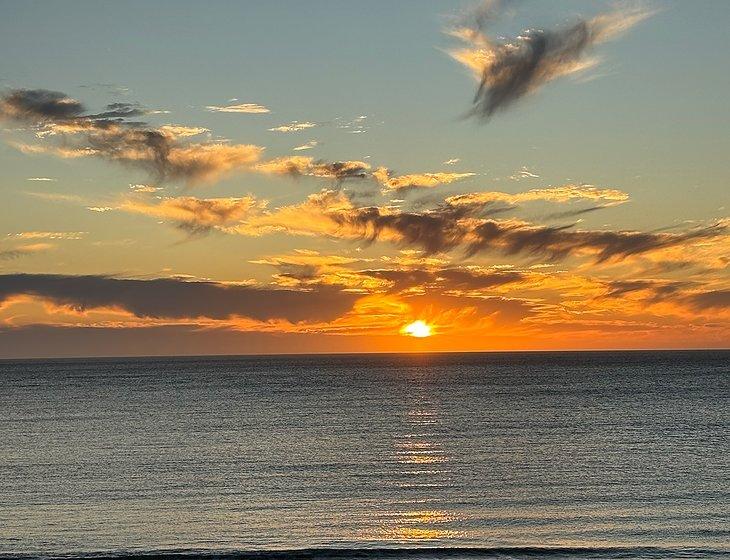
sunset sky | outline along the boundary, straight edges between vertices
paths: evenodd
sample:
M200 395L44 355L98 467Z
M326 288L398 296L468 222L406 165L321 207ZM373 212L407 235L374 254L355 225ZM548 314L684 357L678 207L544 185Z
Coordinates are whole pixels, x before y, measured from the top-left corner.
M196 2L0 2L0 334L0 357L180 354L729 347L730 335L730 64L729 1L619 3L574 1L434 2L428 1Z

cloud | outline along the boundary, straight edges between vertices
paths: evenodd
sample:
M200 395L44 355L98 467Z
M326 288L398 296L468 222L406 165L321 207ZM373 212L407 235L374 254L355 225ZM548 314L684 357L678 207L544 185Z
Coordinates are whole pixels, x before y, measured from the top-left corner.
M140 105L136 103L117 102L115 103L108 104L103 112L86 116L86 118L95 120L108 119L125 119L142 116L156 112L146 110Z
M634 297L641 301L644 307L648 304L668 303L689 308L693 313L730 311L730 289L724 288L712 289L706 284L701 286L700 282L687 280L643 279L611 280L605 282L605 293L599 296L604 299ZM708 278L703 278L704 282Z
M450 330L456 333L462 333L472 331L493 331L495 325L507 327L516 325L525 319L536 313L536 305L528 300L496 296L464 295L428 293L424 295L418 294L402 298L411 308L414 317L425 317L429 323L437 324L437 330Z
M23 194L42 200L54 202L64 202L80 204L85 203L85 199L80 196L71 194L48 192L41 192L27 191Z
M42 182L54 182L58 180L54 178L44 177L31 177L26 179L27 181Z
M649 233L630 231L600 231L578 230L571 226L548 227L515 220L475 219L473 208L446 205L436 210L421 212L407 212L386 208L372 207L326 210L325 215L340 226L347 234L370 241L386 239L407 247L417 247L430 254L449 251L463 245L466 249L466 254L471 255L486 251L496 251L508 255L537 256L559 260L571 255L591 253L596 261L619 260L630 256L684 244L697 240L727 235L727 224L722 222L681 233Z
M85 109L81 103L60 92L38 89L40 90L14 90L0 99L0 115L20 121L36 122L73 120L81 116Z
M292 121L291 123L286 124L271 128L268 129L269 131L287 133L293 132L297 132L317 126L317 123L307 122Z
M472 239L468 245L467 254L474 254L488 250L496 250L508 255L522 255L543 257L553 260L561 260L571 255L590 254L597 263L624 259L628 257L689 243L696 240L720 236L726 234L727 226L719 223L681 233L650 233L634 231L623 231L601 230L597 231L573 229L573 226L537 226L516 220L499 222L494 220L488 220L474 228Z
M540 178L539 175L532 172L526 167L523 166L519 171L509 177L509 179L516 181L520 181L524 179L529 179Z
M209 132L211 131L209 129L201 127L191 127L180 125L167 124L158 128L163 133L178 138L195 136Z
M150 185L140 184L130 184L129 189L137 193L152 193L159 192L163 188Z
M360 115L351 120L346 120L340 117L333 119L338 129L344 130L350 134L361 134L365 133L369 130L368 119L368 115Z
M383 167L371 172L371 166L366 162L357 160L328 162L323 160L316 160L311 157L296 155L276 158L258 163L253 167L253 171L265 174L300 176L308 176L320 178L340 180L351 179L374 179L382 185L384 192L391 191L403 191L416 188L429 188L449 183L476 175L472 173L424 173L399 176L392 176L390 171Z
M214 198L204 199L191 197L164 198L151 200L143 197L133 197L123 201L117 208L127 212L147 215L172 222L179 228L189 233L198 235L210 232L212 229L219 228L237 223L253 212L262 208L263 204L256 201L253 197L233 198Z
M213 112L232 113L261 114L270 113L270 110L266 107L262 105L254 103L242 103L244 104L239 104L223 106L214 106L216 105L207 106L206 109Z
M692 282L646 279L633 279L629 280L615 280L606 282L606 293L601 297L610 298L620 298L632 293L650 293L649 301L658 302L678 294L687 288L692 286Z
M480 82L470 114L486 120L499 111L504 110L524 96L537 91L546 84L558 78L583 71L595 65L598 61L588 56L593 46L609 40L651 15L649 11L639 8L622 9L599 15L591 19L582 19L572 24L553 30L529 29L509 41L490 37L485 34L485 29L499 17L501 2L490 1L484 3L450 30L449 34L465 43L466 47L450 49L449 54L472 71Z
M252 145L231 144L220 142L190 143L183 141L186 137L201 133L207 129L167 125L155 129L142 123L127 121L128 117L147 113L136 105L117 103L107 106L107 110L98 114L86 114L82 104L58 92L43 90L16 90L0 99L0 116L35 126L41 138L58 136L63 142L59 145L36 145L18 144L18 148L27 153L50 153L63 158L96 157L144 169L160 181L180 181L190 184L215 180L228 173L249 167L260 159L263 148Z
M257 161L264 149L253 145L232 145L221 143L211 143L209 144L190 144L183 146L176 146L164 148L159 153L153 148L151 154L144 150L141 154L132 150L130 159L125 161L135 163L140 155L144 159L149 157L149 165L161 179L180 179L186 182L213 182L222 175L238 169L246 168ZM125 155L123 151L121 155L123 162Z
M363 179L370 176L370 165L361 161L342 161L328 162L303 156L289 156L269 160L258 164L254 167L255 171L266 174L298 176L309 176L321 178L341 180L348 179Z
M167 319L186 319L207 318L217 320L245 317L260 321L283 319L294 323L332 320L349 311L358 296L329 287L321 287L315 290L301 291L259 288L240 285L166 278L149 280L123 279L104 276L71 276L48 274L0 274L0 303L14 296L24 295L48 300L57 305L70 307L80 311L97 308L120 308L140 318Z
M84 238L89 232L75 231L56 232L50 231L26 231L12 234L8 234L8 238L23 239L25 240L30 239L42 239L65 240L78 240Z
M242 222L221 226L221 230L231 233L256 236L273 232L307 235L320 235L368 242L387 241L403 247L419 249L428 254L447 252L460 248L469 256L488 251L523 257L542 257L552 260L561 260L571 256L591 256L595 262L617 261L632 256L727 236L728 222L723 221L681 232L648 232L613 230L580 230L573 225L553 226L538 225L516 219L496 220L482 217L484 201L455 204L447 202L436 209L421 212L403 211L398 208L373 206L357 207L342 191L324 190L310 196L302 203L270 210L261 205ZM569 195L561 190L555 196L560 200ZM595 197L601 193L589 191Z
M391 171L384 167L380 167L373 172L373 176L383 187L384 192L393 191L405 191L413 189L426 188L433 188L443 184L447 184L470 177L475 176L475 173L450 173L446 172L430 173L420 173L397 176L393 176Z
M386 280L392 283L392 289L399 291L411 288L424 288L440 291L448 290L469 291L478 291L514 283L522 281L526 277L525 273L514 270L485 269L481 267L472 266L468 267L413 268L391 269L378 269L362 270L361 274L372 276Z
M441 266L432 259L415 259L407 264L394 261L399 268L379 268L360 269L355 266L376 260L349 256L321 254L315 251L298 250L291 254L277 255L248 262L276 267L281 272L274 277L278 284L292 286L324 284L339 285L352 290L357 289L371 294L375 293L426 292L478 292L520 282L527 278L528 274L524 272L510 269L490 268L474 265L464 266Z
M686 297L685 301L689 303L695 309L704 311L707 310L711 310L730 309L730 289L721 289L695 293Z
M349 268L352 265L370 260L357 257L341 255L321 254L316 251L300 249L288 254L275 255L249 261L250 263L275 267L279 272L272 277L277 285L292 287L297 286L309 286L323 284L338 286L349 290L365 293L382 288L383 283Z
M616 189L598 188L592 185L585 185L567 184L561 186L541 189L537 189L515 194L493 191L477 192L452 196L446 199L447 203L453 206L476 205L488 205L499 202L511 205L515 205L526 202L541 201L560 203L564 203L576 200L603 201L610 205L623 203L629 200L629 194Z
M302 145L294 147L293 150L296 151L302 151L312 149L318 145L317 141L312 140Z
M110 95L123 96L128 95L131 91L129 87L123 86L118 84L110 83L95 83L93 84L84 84L79 86L80 88L84 88L92 90L100 90Z
M11 260L41 252L45 252L53 247L53 245L46 243L36 243L34 244L28 244L5 250L0 250L0 260Z

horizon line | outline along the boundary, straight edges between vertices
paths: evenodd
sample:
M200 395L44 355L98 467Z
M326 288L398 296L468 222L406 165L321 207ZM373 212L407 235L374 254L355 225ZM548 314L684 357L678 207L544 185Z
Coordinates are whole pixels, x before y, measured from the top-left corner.
M491 354L585 354L592 353L605 354L613 352L630 353L641 353L718 352L730 352L730 347L704 347L700 348L625 348L603 349L552 349L486 350L446 351L403 351L343 352L277 353L215 354L196 354L110 355L92 355L20 357L0 357L0 362L27 361L80 360L165 359L216 358L257 358L335 356L376 356L419 355Z

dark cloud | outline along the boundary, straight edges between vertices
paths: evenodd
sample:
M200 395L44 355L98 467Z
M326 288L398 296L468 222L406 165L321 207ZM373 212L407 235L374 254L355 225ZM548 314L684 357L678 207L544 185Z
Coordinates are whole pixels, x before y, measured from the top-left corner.
M338 161L330 162L322 160L315 160L311 157L301 156L290 156L278 158L263 162L256 166L256 171L266 174L283 175L288 175L293 177L308 176L330 179L334 179L339 181L349 179L366 179L371 177L370 165L361 161Z
M146 115L150 112L146 110L138 104L132 103L117 102L107 105L106 110L100 113L88 116L87 118L94 119L124 119Z
M447 252L463 245L468 256L492 250L508 255L532 256L558 260L577 253L586 252L594 254L597 262L616 260L669 247L681 245L697 240L719 236L727 233L727 225L723 222L681 233L620 231L604 230L596 231L575 229L575 225L553 226L536 225L516 220L500 220L477 218L482 207L471 205L454 206L446 204L436 210L421 212L395 212L376 207L356 208L329 214L330 218L369 242L381 239L390 239L403 246L419 248L430 254Z
M452 57L470 68L478 75L480 82L470 114L487 119L497 112L505 109L524 96L537 90L554 79L580 71L593 64L587 56L592 47L611 38L649 15L646 11L636 9L605 14L554 30L529 29L510 40L502 40L487 36L484 31L499 15L500 2L485 2L461 21L451 34L467 43L468 48L451 50Z
M302 282L317 280L320 278L320 268L314 265L308 264L280 263L282 264L277 265L280 271L278 276L288 278Z
M500 222L488 220L476 227L474 234L475 239L469 244L467 254L475 254L485 250L496 249L508 255L529 255L558 260L582 251L594 253L596 262L603 262L611 260L620 260L631 256L685 244L699 239L716 237L726 233L727 226L721 223L680 233L620 231L605 230L601 231L575 230L572 225L551 227L547 226L536 226L520 222Z
M544 217L545 220L554 220L575 217L610 207L610 205L598 205L580 209L576 209L559 212L552 213L545 216Z
M0 101L0 116L37 123L47 121L65 120L78 118L85 110L81 103L60 92L41 89L33 90L22 89L13 91L3 97Z
M652 303L667 301L688 307L698 312L730 309L730 289L722 289L697 291L699 282L688 281L674 281L650 279L639 279L635 280L614 280L606 283L606 292L603 297L610 298L622 297L634 293L641 294L645 302Z
M370 177L370 166L361 162L353 162L349 161L341 162L327 162L319 160L314 164L312 175L317 177L334 178L339 180L350 179L364 179Z
M717 290L701 292L687 296L686 301L694 308L699 310L724 309L730 309L730 289L726 289L722 290Z
M178 319L208 318L221 320L240 316L258 320L285 319L292 322L311 322L332 320L349 311L358 296L338 289L324 286L308 291L278 290L200 281L186 281L172 278L147 280L113 278L104 276L71 276L47 274L0 274L0 302L16 295L33 296L49 300L56 304L82 310L104 307L115 307L123 309L141 318Z
M364 270L359 273L393 282L393 291L399 291L413 287L426 288L434 288L442 290L478 291L520 281L525 278L525 274L518 271L511 271L487 270L463 267L449 267L436 269L420 269L416 268L400 269L382 269Z
M420 211L405 211L393 206L356 207L342 191L325 190L307 198L303 203L269 210L252 200L235 199L236 215L226 213L222 222L220 216L205 205L197 204L206 200L189 197L165 200L155 204L138 204L139 208L120 206L121 209L162 217L168 217L192 231L202 228L218 227L227 233L257 236L275 231L309 235L320 235L367 242L388 241L403 247L419 249L428 254L444 253L461 248L467 256L485 252L560 260L573 255L592 256L596 262L617 261L632 256L727 235L728 221L680 232L662 231L647 232L606 230L582 230L571 224L555 226L539 225L515 219L498 220L487 217L492 201L472 201L468 204L445 201L436 209Z
M658 302L677 295L693 285L693 282L656 280L650 279L640 279L636 280L619 280L608 282L606 286L607 291L604 297L614 298L621 297L631 293L641 292L645 292L649 293L648 300L652 302Z
M414 287L421 287L431 283L435 280L435 276L432 271L423 269L373 269L360 271L360 274L385 280L392 283L392 291L400 291Z
M452 250L462 243L469 230L460 220L468 216L472 210L468 208L458 208L446 206L436 211L419 213L413 212L389 212L378 207L359 208L330 215L331 219L355 232L366 241L371 242L395 234L400 245L418 247L431 254Z
M63 157L80 157L93 156L145 169L158 181L177 180L189 183L212 180L225 173L256 163L264 149L257 146L222 143L188 143L174 133L174 128L153 128L144 123L126 120L149 113L137 104L125 103L111 103L102 113L86 114L83 105L62 93L43 90L15 90L0 99L0 116L37 127L40 136L61 138L61 146L33 145L29 151L54 153Z
M518 271L495 271L491 270L485 271L477 270L466 268L446 268L438 271L437 276L447 289L472 290L477 290L495 287L511 283L519 282L525 278L525 273Z
M495 62L484 67L480 84L474 99L473 114L487 119L497 111L505 108L524 95L561 74L566 65L576 64L588 47L593 44L592 32L587 22L580 22L570 27L554 32L531 29L513 44L500 46L495 52Z

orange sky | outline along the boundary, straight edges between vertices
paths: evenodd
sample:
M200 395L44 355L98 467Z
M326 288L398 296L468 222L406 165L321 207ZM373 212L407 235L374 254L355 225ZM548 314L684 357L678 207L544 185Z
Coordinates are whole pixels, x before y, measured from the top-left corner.
M0 357L75 355L344 352L728 347L730 336L730 230L725 113L708 120L704 109L727 97L710 64L698 68L693 99L675 99L684 112L662 106L667 90L657 69L647 57L659 47L673 48L659 32L672 13L640 7L611 8L597 2L571 24L539 11L524 16L532 31L513 36L498 15L455 8L451 16L429 19L431 27L416 42L388 35L409 49L388 47L394 58L365 58L360 64L385 65L347 95L335 93L343 82L364 77L351 58L371 56L363 38L353 37L352 51L328 50L334 70L315 75L318 62L274 47L254 31L235 38L240 52L253 53L268 45L268 56L238 61L247 71L233 72L228 65L201 67L207 78L185 87L169 87L183 72L181 54L145 73L147 61L124 36L112 53L125 61L116 84L100 73L92 54L82 67L71 66L71 54L56 66L42 64L22 36L4 34L0 47L19 47L0 89L0 186L5 215L0 233ZM544 32L530 21L541 16L553 27L548 50L535 49ZM405 38L411 18L427 17L410 7L393 20ZM430 336L413 337L406 326L420 320ZM70 32L57 48L69 54L79 38ZM420 68L429 87L406 87ZM184 51L190 47L185 37L173 35L170 44ZM77 74L89 73L88 83L79 86ZM38 68L33 80L23 73L25 68ZM223 55L210 45L209 61ZM296 85L285 79L301 71Z

